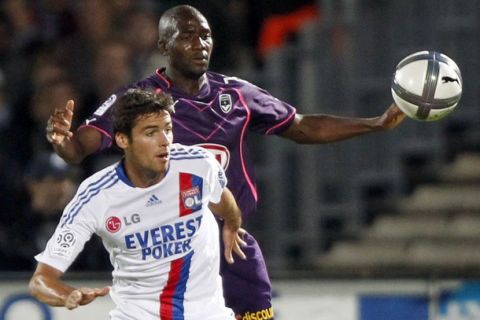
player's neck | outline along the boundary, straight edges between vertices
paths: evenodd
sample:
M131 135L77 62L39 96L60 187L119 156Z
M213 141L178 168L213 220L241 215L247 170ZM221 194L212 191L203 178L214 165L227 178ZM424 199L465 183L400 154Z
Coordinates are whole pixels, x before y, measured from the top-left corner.
M207 78L205 73L197 78L184 76L184 75L178 72L173 69L167 69L162 70L164 75L176 89L178 89L189 95L196 96L200 91L202 87L206 82Z
M125 161L124 164L125 173L129 180L132 185L138 188L147 188L160 182L165 176L167 170L160 172L156 172L148 170L143 170L137 167L132 165Z

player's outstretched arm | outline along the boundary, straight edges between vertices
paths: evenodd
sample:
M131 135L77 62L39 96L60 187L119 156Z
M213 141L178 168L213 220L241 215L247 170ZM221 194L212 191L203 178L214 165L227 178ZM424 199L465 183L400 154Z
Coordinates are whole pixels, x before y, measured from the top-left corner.
M50 117L47 123L46 132L46 138L52 145L56 153L67 162L73 164L79 164L85 157L99 149L101 142L101 134L93 128L85 127L80 130L74 135L71 130L71 126L74 113L74 100L68 100L64 108L56 108L54 112Z
M365 134L380 131L392 129L398 126L405 118L405 114L393 103L381 116L370 118L351 118L320 114L297 114L295 119L291 126L281 135L286 138L301 144L319 144L339 141Z
M245 261L246 257L241 248L241 246L245 246L246 244L242 239L242 235L246 232L241 227L242 220L241 217L241 212L231 192L228 188L224 188L221 198L220 203L210 203L209 207L213 213L223 218L224 222L223 229L223 240L225 249L224 254L225 258L228 263L234 263L232 252L233 251Z
M29 283L29 289L31 294L40 301L52 306L63 306L71 310L79 306L88 304L98 297L107 295L109 291L109 287L99 288L81 288L77 289L70 286L61 281L62 272L44 263L39 263Z

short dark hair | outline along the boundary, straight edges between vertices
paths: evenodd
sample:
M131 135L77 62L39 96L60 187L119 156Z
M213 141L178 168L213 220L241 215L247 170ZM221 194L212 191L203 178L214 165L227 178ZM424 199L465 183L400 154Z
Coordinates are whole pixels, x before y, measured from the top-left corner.
M206 20L204 16L199 10L194 7L190 5L178 5L167 10L163 13L159 20L158 26L159 36L159 41L168 41L173 35L177 29L178 22L181 18L181 16L185 17L187 15L191 16L193 15L197 15L202 17Z
M142 117L163 112L167 112L171 115L174 111L174 102L171 96L163 93L156 93L138 88L134 88L126 91L120 98L114 106L112 112L113 128L114 134L118 132L126 134L129 137L131 137L131 130L135 125L137 120Z

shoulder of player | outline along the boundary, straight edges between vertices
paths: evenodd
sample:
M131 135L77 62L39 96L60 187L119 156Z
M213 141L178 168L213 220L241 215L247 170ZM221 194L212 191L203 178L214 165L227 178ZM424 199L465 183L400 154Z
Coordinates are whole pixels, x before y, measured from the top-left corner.
M159 88L164 88L165 86L162 81L157 74L153 74L143 79L138 81L124 86L108 97L94 112L92 118L101 117L105 114L107 114L110 112L111 108L115 103L123 94L130 89L134 88L138 88L148 90L155 90ZM86 124L94 120L89 119Z
M248 81L234 76L229 76L214 72L208 70L207 75L207 76L210 82L214 84L217 84L222 87L227 88L241 88L247 86L256 86L254 85Z
M197 159L206 159L212 157L209 151L199 146L189 146L181 144L174 143L170 150L170 159L173 160Z
M113 164L93 174L85 179L80 185L78 189L77 194L93 194L93 193L97 194L103 190L109 188L118 182L119 178L116 169L117 164Z

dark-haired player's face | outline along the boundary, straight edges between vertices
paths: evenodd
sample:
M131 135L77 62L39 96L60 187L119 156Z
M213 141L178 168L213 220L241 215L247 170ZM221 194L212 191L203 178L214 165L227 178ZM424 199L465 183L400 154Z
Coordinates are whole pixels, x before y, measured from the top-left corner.
M167 170L169 158L170 147L173 141L172 126L172 122L170 114L166 112L140 117L136 122L131 132L131 137L129 140L124 134L118 134L121 138L121 143L117 139L117 143L124 150L126 165L134 172L140 173L140 175L154 177L158 175L162 175Z
M167 45L167 49L171 67L184 76L190 78L198 78L204 74L208 69L210 57L213 46L213 40L211 34L211 30L207 21L203 16L194 14L189 14L177 18L177 23L176 30Z

